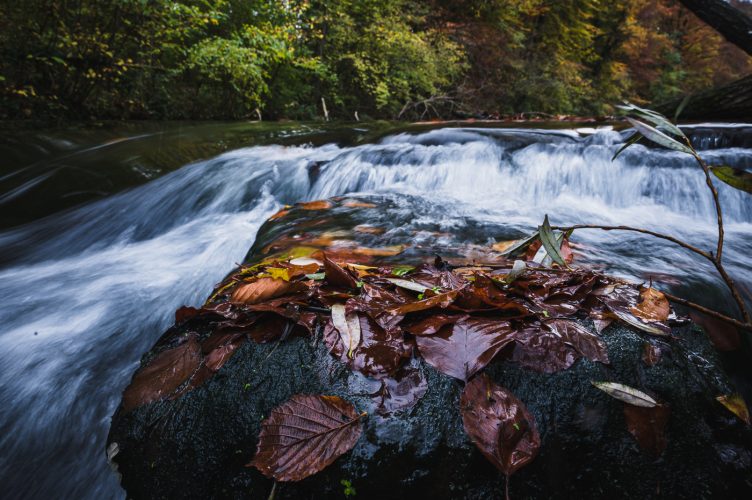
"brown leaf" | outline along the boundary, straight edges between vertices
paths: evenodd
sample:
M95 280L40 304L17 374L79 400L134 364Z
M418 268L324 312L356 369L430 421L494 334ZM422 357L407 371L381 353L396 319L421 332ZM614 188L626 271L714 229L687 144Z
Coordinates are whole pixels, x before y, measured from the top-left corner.
M506 389L492 382L486 375L482 374L469 382L461 395L460 406L464 427L471 440L488 460L500 471L508 476L532 461L538 453L540 446L540 437L535 425L534 419L522 402Z
M461 320L468 319L469 315L432 314L429 316L419 321L407 325L403 324L404 330L416 336L431 335L436 333L443 327L447 325L452 325Z
M659 363L662 357L662 351L660 347L656 345L646 342L643 346L642 361L648 366L652 367Z
M412 312L416 312L437 307L444 308L448 307L457 297L458 291L451 291L453 292L441 293L427 299L409 303L390 309L389 312L394 315L404 315Z
M397 255L405 250L406 247L403 245L394 245L392 246L377 248L357 247L352 250L354 254L358 255L376 257L385 257Z
M332 463L340 456L353 448L362 433L361 415L357 414L352 404L336 396L319 396L298 394L273 410L268 418L262 422L256 454L248 465L256 468L263 474L278 481L298 481L319 472Z
M372 226L370 225L364 224L362 225L358 225L353 228L354 231L361 233L379 235L384 233L386 229L379 227Z
M696 311L691 311L689 315L691 319L703 329L710 339L715 348L720 351L731 351L739 349L741 345L741 338L737 328L725 322Z
M667 439L665 435L665 430L670 414L670 410L669 406L660 404L653 407L642 407L624 404L624 413L628 431L634 436L641 449L657 457L664 451L667 445Z
M496 355L502 349L515 339L509 323L505 321L491 318L464 318L451 325L446 325L433 335L415 337L419 352L427 362L441 372L461 380L466 381L474 374L487 365Z
M342 206L350 208L376 208L377 206L376 204L365 202L353 200L347 200L342 203Z
M749 411L745 402L741 395L737 394L731 395L723 395L716 398L722 405L737 416L737 417L748 425L750 425L750 416Z
M546 325L563 340L563 342L571 346L581 355L592 361L597 361L605 364L609 363L606 346L597 335L593 334L577 322L570 320L557 319L546 322Z
M662 322L668 319L670 312L670 306L668 300L663 293L651 287L643 288L640 293L640 302L635 306L630 309L633 314L639 318L649 322L659 321Z
M335 286L347 288L357 288L357 281L348 271L324 255L323 261L326 279L329 284Z
M330 319L324 329L324 341L333 355L356 370L368 376L379 378L387 376L396 372L402 362L409 353L400 330L386 330L380 326L372 319L364 315L356 315L360 328L360 343L352 350L352 355L348 356L349 346L345 344L340 334Z
M298 203L294 206L307 210L324 210L331 209L334 205L330 201L324 200L315 200L317 201L303 202Z
M231 302L242 304L255 304L301 290L306 287L300 283L292 283L281 279L269 278L260 278L248 283L240 284L234 291L231 298Z
M512 360L526 368L545 373L554 373L569 368L580 356L573 347L566 344L561 337L550 331L539 326L534 325L517 330L514 335L515 344L512 353Z
M428 388L427 382L420 368L406 366L400 370L392 377L386 378L382 380L382 388L374 395L375 399L378 403L378 414L387 415L399 411L404 411L414 406L425 394Z
M195 372L201 363L201 350L196 335L190 335L187 340L178 346L160 353L147 365L136 372L130 384L123 393L123 408L127 411L160 399L167 398Z

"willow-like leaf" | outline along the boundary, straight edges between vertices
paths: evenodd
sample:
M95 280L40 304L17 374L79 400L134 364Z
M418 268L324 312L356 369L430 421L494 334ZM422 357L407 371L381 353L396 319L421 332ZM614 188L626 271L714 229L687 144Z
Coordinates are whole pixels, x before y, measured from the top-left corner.
M667 148L693 155L692 150L687 146L683 144L653 127L647 124L628 117L627 119L637 131L648 139L658 144Z
M710 169L717 178L723 182L739 190L752 194L752 173L739 169L728 166L713 166Z
M542 226L539 226L539 232L541 241L546 251L553 261L564 267L568 267L560 252L560 246L558 241L551 228L548 216L546 215Z

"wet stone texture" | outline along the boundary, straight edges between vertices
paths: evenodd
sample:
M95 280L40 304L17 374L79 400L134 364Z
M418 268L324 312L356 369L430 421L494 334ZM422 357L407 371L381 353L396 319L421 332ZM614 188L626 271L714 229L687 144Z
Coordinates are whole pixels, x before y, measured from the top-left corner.
M458 405L464 383L436 371L421 358L411 360L408 367L422 374L426 386L408 391L399 401L414 406L390 413L380 406L381 383L354 371L328 353L321 326L310 336L292 336L283 342L243 342L229 359L207 382L175 399L158 400L128 411L121 406L113 417L107 448L128 498L267 498L274 484L254 468L245 467L255 452L261 424L271 410L296 394L337 395L368 414L357 444L325 470L300 482L277 484L276 499L345 499L346 484L353 486L357 499L504 498L504 477L483 457L465 433ZM568 369L550 375L524 369L510 360L509 348L503 351L482 371L521 400L533 416L541 438L540 455L510 478L509 490L511 498L752 498L752 432L714 398L734 391L704 333L695 326L674 327L675 336L653 367L642 361L647 335L615 322L600 334L608 349L609 366L583 358ZM594 387L592 381L615 381L647 392L671 407L666 431L667 447L658 458L641 449L625 424L624 404ZM202 342L212 333L208 319L198 318L170 329L143 358L143 365L190 335ZM284 232L267 230L259 236L255 251L268 242L285 236ZM591 320L581 320L582 325L594 332Z
M342 480L350 480L359 498L490 498L503 497L503 478L466 437L458 408L462 384L419 361L429 389L413 408L387 416L378 415L373 395L379 388L329 356L322 341L295 338L279 344L245 343L210 381L178 399L155 402L126 413L121 410L114 417L109 443L117 443L119 451L113 458L129 498L267 498L273 483L254 469L244 467L254 453L261 422L273 408L299 393L337 395L353 403L359 411L368 411L363 434L355 447L322 472L299 483L280 483L276 498L343 498ZM572 368L553 374L541 374L519 368L510 362L495 361L484 372L523 401L534 416L543 443L538 458L510 478L511 497L564 498L739 497L751 491L752 434L713 398L730 390L701 331L686 327L675 333L682 339L658 365L647 368L641 361L643 341L641 335L621 326L611 326L602 333L612 359L610 368L581 358ZM626 426L622 403L592 387L590 380L615 380L639 388L648 388L671 406L666 451L657 460L640 450Z

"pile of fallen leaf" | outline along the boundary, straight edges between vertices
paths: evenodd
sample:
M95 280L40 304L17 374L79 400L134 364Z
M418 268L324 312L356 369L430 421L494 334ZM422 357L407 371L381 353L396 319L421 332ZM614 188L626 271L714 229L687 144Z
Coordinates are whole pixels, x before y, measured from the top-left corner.
M374 249L332 244L332 238L307 239L295 252L280 251L302 243L300 237L283 238L262 253L278 252L253 266L243 267L224 281L202 308L183 307L176 312L176 325L212 325L210 334L192 333L150 360L134 377L122 400L126 411L159 399L174 399L208 381L244 342L266 343L283 342L292 336L321 338L332 356L364 376L381 381L381 390L374 396L380 412L387 413L412 407L426 391L426 381L410 360L420 357L440 372L465 382L459 408L467 434L480 450L507 477L534 458L541 443L532 415L515 396L480 372L493 360L506 360L535 371L551 373L569 368L581 357L608 365L608 353L599 333L613 321L620 321L652 336L671 337L670 321L675 319L665 296L655 288L635 285L588 270L569 268L572 256L567 233L554 234L547 220L529 239L495 244L493 261L478 265L452 265L437 257L434 262L417 265L370 265L375 257L397 255L404 247ZM263 423L257 451L250 465L278 481L296 481L318 472L354 446L360 436L363 416L348 402L336 396L297 395L275 409ZM627 426L642 448L658 456L666 446L664 431L670 407L644 392L613 382L594 382L595 386L623 402ZM742 419L750 420L742 400L734 395L718 400ZM642 360L651 366L659 362L662 352L660 343L646 342ZM330 201L301 204L302 210L328 210L332 205ZM359 203L350 207L370 208L376 205ZM595 333L583 325L592 320ZM286 217L287 208L274 218Z

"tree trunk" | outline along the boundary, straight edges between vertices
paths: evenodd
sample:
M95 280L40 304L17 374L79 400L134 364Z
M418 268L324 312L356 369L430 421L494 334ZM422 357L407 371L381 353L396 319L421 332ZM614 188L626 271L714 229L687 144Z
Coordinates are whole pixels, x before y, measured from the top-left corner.
M716 30L730 42L752 55L752 18L723 0L679 0L683 5L710 26Z
M726 85L700 92L689 97L689 99L679 117L683 119L716 120L730 120L749 121L752 117L752 75L751 75ZM657 106L658 111L672 117L681 103L683 99L677 99Z

